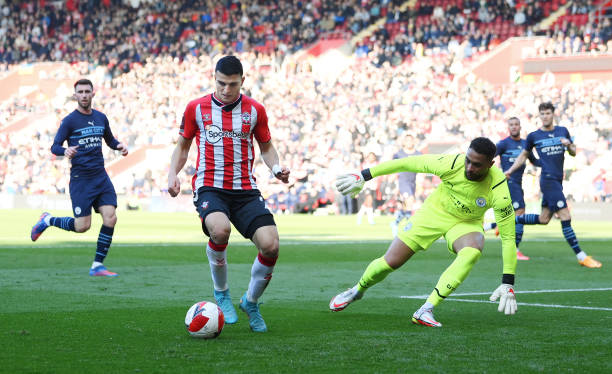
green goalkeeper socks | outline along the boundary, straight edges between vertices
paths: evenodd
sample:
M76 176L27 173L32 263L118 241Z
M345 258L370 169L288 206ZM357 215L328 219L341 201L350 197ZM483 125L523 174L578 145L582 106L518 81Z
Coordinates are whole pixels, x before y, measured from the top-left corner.
M383 256L374 260L369 264L361 278L358 283L358 292L363 293L367 289L383 280L387 275L391 273L394 269L390 267L386 261Z
M481 256L481 252L477 249L470 247L464 247L458 254L456 258L453 262L442 274L434 290L426 301L436 306L445 298L453 292L465 279L473 267Z

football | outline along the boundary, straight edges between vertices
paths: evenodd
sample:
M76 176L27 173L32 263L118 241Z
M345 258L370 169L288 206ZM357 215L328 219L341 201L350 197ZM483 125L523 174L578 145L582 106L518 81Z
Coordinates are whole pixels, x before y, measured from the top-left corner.
M185 317L185 325L187 330L192 337L207 339L215 338L219 336L224 326L224 316L222 311L215 303L204 301L200 301L189 308Z

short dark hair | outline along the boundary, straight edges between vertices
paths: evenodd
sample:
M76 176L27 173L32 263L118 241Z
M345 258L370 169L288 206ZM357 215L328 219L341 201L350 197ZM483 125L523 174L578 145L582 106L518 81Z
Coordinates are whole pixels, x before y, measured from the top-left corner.
M554 112L555 108L553 104L550 102L544 102L546 103L541 103L538 107L538 112L544 111L547 110L552 110L550 111Z
M92 89L93 91L93 83L88 79L83 79L85 78L81 79L80 79L74 83L74 89L76 89L76 86L79 85L89 85Z
M242 78L243 72L243 68L241 63L239 59L233 55L229 55L219 59L216 65L215 72L221 72L221 73L229 76L230 75L239 74Z
M514 116L511 117L507 119L509 120L507 120L508 122L512 120L515 120L519 122L520 125L520 121L518 117Z
M476 153L482 154L486 156L491 160L493 160L495 156L496 152L496 145L489 139L485 137L477 137L471 141L469 148L473 149Z

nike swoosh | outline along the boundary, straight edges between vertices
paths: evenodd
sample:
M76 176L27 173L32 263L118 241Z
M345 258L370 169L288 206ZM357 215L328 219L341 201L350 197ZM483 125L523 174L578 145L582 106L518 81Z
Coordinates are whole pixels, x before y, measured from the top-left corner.
M334 303L333 306L334 308L338 308L342 306L344 306L348 304L348 302L343 302L345 303L338 304Z

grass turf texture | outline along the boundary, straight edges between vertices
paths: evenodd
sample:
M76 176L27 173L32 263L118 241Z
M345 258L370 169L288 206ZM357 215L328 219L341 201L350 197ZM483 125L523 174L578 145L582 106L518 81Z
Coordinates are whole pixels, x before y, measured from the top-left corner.
M276 216L281 236L281 254L271 283L262 299L261 310L270 331L264 335L250 332L246 316L239 310L239 323L226 326L218 339L206 341L191 338L184 329L184 314L196 300L214 301L208 263L203 252L204 240L195 214L120 212L112 248L105 264L120 275L115 279L90 277L86 274L93 257L100 217L95 216L91 231L82 235L49 228L35 244L29 241L29 230L41 212L0 209L0 327L0 373L35 373L240 372L445 372L501 373L558 372L609 372L612 341L612 310L591 310L521 305L516 316L506 316L497 312L497 304L483 302L489 295L456 296L478 302L453 301L453 295L436 309L436 318L444 324L442 330L411 325L410 317L424 300L401 297L428 294L452 259L442 242L434 244L427 253L419 254L366 294L365 298L339 313L328 312L329 299L355 283L371 260L383 254L390 240L389 217L379 217L376 225L356 226L354 217ZM519 303L612 309L612 290L520 294L524 290L612 288L612 261L610 223L573 222L582 247L603 263L603 269L580 268L562 235L558 220L544 227L526 226L523 250L533 260L519 263L516 288ZM456 293L491 292L499 285L501 274L500 241L488 233L484 255ZM256 252L252 244L234 235L228 248L229 281L235 305L245 291Z

